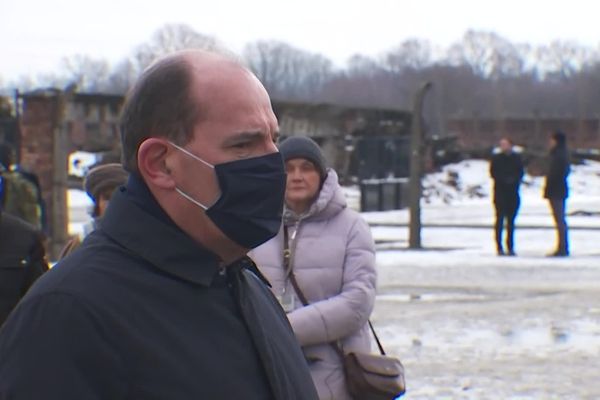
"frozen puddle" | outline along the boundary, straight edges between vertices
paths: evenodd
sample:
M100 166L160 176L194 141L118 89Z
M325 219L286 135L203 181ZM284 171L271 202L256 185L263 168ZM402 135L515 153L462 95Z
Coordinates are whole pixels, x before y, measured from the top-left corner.
M588 320L586 321L572 321L569 327L565 328L560 328L555 326L545 327L541 326L537 327L523 328L510 331L505 333L494 341L499 345L506 345L503 351L508 354L513 353L521 353L523 349L528 349L532 351L546 349L560 350L562 348L568 348L575 351L597 353L600 348L600 322Z
M387 343L393 344L400 354L404 353L410 348L420 351L433 351L443 353L450 353L461 352L468 348L474 349L475 354L493 356L517 356L527 354L535 354L539 356L547 352L555 352L566 351L593 354L597 355L600 349L600 321L585 320L587 321L571 321L567 328L558 328L554 326L514 326L509 329L474 327L462 327L452 324L432 330L413 332L404 329L400 331L389 327L382 329L382 333Z
M491 295L481 294L474 294L458 292L453 293L451 292L445 292L443 293L421 293L399 294L382 294L377 296L377 300L381 301L400 302L442 302L481 301L490 299Z
M541 293L533 291L501 292L473 290L440 290L422 287L395 292L385 292L377 295L378 311L383 318L379 325L385 342L394 347L398 354L414 353L415 356L430 352L455 356L469 352L474 355L492 358L517 357L531 355L546 357L553 353L572 352L584 355L600 355L600 309L587 308L587 313L575 312L559 316L552 311L558 304L554 293ZM527 307L543 307L544 316L532 311Z

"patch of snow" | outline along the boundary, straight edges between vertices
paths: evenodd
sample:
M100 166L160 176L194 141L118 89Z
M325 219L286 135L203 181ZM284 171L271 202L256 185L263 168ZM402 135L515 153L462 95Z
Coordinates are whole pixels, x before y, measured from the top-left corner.
M87 222L91 220L90 211L93 206L93 202L85 191L77 189L70 189L67 193L67 198L69 210L69 223L68 230L70 235L83 235L83 227Z
M422 220L425 225L463 225L487 227L492 225L495 217L491 196L493 183L489 175L489 162L481 160L469 160L447 166L440 172L427 175L424 179L424 197L422 201ZM600 227L600 162L588 161L581 165L574 165L569 180L571 194L567 202L568 223L573 227ZM551 228L554 224L547 201L543 196L544 177L526 176L521 187L521 207L516 221L517 227L540 227ZM396 211L363 213L364 218L371 224L409 224L409 211L405 209Z
M96 164L100 159L99 154L86 152L77 151L69 154L68 167L68 174L73 176L84 177L90 167Z

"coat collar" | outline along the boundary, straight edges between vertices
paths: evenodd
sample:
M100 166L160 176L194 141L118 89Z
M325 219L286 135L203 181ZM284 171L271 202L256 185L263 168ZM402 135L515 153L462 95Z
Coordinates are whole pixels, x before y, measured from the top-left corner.
M140 177L132 175L126 185L115 192L112 198L100 225L100 230L124 247L163 271L182 279L206 286L210 286L219 269L219 260L215 254L202 247L180 229L168 216L156 201L145 184Z

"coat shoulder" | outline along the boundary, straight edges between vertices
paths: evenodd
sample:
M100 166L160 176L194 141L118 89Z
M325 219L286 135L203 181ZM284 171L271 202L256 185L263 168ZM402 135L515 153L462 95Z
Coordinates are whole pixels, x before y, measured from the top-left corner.
M111 281L116 278L113 272L117 270L114 266L122 265L127 258L131 264L131 256L127 256L122 248L99 232L94 232L85 240L78 249L61 260L50 270L39 279L26 296L26 299L53 293L63 293L82 298L87 298L93 301L98 291L110 291Z
M30 243L40 239L40 233L34 226L19 218L5 212L2 212L0 219L0 230L4 239L7 242L14 242L20 244L24 242ZM6 240L6 238L12 238L12 240Z

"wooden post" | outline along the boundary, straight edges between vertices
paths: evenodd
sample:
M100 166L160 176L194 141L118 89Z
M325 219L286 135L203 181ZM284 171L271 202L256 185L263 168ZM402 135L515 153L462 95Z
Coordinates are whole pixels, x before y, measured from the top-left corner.
M423 127L422 112L424 97L426 93L432 86L432 82L425 82L422 86L416 93L413 99L413 110L411 126L411 148L409 193L410 209L409 236L409 248L414 249L422 249L421 236L421 213L420 202L422 194L423 153L423 135L424 137Z
M67 197L68 179L68 165L69 147L67 127L65 123L66 111L67 102L71 99L74 90L61 91L57 95L56 118L53 133L53 163L52 180L53 184L52 191L52 207L50 211L50 216L51 220L50 229L51 242L50 255L51 259L56 260L61 251L68 241L68 201Z
M350 170L352 157L353 152L355 148L354 137L350 134L346 134L344 138L344 166L342 170L343 172L343 181L345 185L351 184Z
M22 153L21 148L22 143L20 125L21 121L20 106L20 93L18 89L15 89L14 93L15 115L16 126L15 137L15 162L18 166L21 162Z
M537 144L535 146L539 146L543 143L545 143L543 137L541 121L541 116L540 112L537 108L533 110L534 128L534 141L531 141ZM528 143L523 143L521 144L527 146L530 144ZM535 148L533 149L536 151L539 149Z

